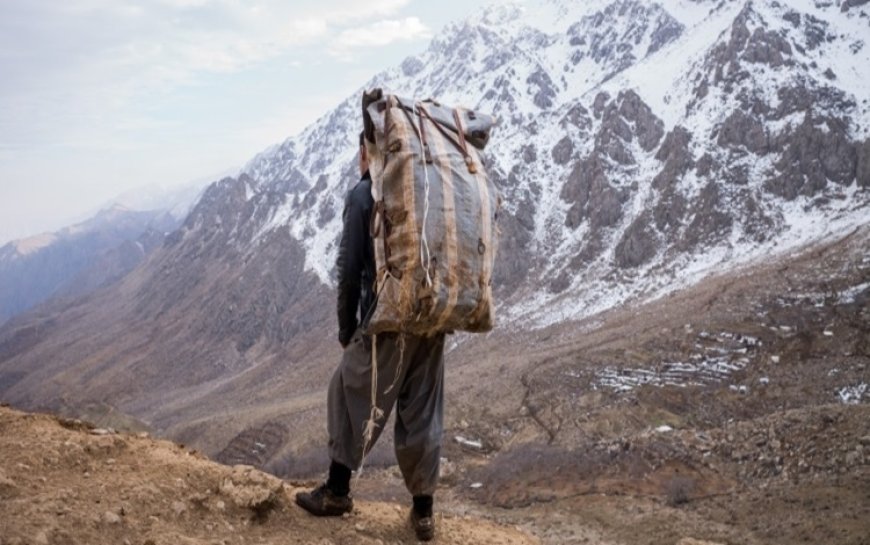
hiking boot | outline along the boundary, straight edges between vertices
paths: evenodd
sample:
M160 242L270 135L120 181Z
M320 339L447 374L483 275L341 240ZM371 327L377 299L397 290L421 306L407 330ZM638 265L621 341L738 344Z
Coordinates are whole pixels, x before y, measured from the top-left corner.
M433 515L420 515L415 509L411 509L410 518L411 525L415 533L416 537L419 541L429 541L433 539L435 534L435 527Z
M340 516L353 510L353 502L350 495L342 496L335 495L324 483L309 492L301 492L297 493L295 499L297 504L310 513L316 516Z

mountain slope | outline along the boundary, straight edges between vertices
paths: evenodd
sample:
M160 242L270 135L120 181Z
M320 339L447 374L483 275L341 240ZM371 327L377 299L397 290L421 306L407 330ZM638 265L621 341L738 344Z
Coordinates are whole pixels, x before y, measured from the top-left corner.
M161 245L164 234L177 228L179 222L169 214L161 211L133 211L120 206L114 206L103 210L89 220L66 228L55 233L48 233L8 243L0 249L0 323L56 295L72 296L81 295L118 279L142 261L147 253Z
M368 82L407 96L431 96L494 113L502 120L488 153L509 213L502 225L505 237L498 278L511 322L534 320L539 325L589 314L639 294L653 295L694 281L725 263L744 262L776 249L782 253L826 232L840 232L868 220L870 92L860 75L870 56L862 41L867 27L861 9L811 3L671 1L658 3L622 0L576 4L545 1L525 9L519 6L498 6L469 21L447 27L425 53ZM306 247L306 267L328 283L338 226L342 189L352 177L353 138L358 127L357 97L352 97L301 134L254 159L245 169L255 180L253 200L261 187L280 188L287 196L263 230L286 228ZM547 305L547 317L534 310Z
M870 59L865 45L867 7L810 2L671 0L659 3L624 0L576 3L542 0L531 5L499 5L446 28L425 51L367 82L407 96L434 96L497 114L501 122L487 151L491 172L506 197L496 275L502 330L511 334L579 320L622 304L667 295L715 272L786 256L805 246L824 243L869 221L868 86L859 75ZM148 261L116 285L67 306L41 309L0 331L0 396L29 407L100 400L142 419L160 431L218 454L248 429L270 430L276 421L296 443L277 445L270 458L309 453L322 438L309 422L322 413L322 390L340 353L335 338L331 278L345 190L356 177L354 158L359 123L359 96L355 94L301 133L253 158L238 178L226 178L210 186L184 223ZM487 339L458 335L455 342L472 352Z

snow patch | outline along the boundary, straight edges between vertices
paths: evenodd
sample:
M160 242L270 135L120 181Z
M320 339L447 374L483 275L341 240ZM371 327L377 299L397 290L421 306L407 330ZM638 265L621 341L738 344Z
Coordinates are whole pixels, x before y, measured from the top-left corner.
M838 390L836 394L841 403L846 404L858 404L862 402L867 390L867 383L862 383L857 385L844 387Z

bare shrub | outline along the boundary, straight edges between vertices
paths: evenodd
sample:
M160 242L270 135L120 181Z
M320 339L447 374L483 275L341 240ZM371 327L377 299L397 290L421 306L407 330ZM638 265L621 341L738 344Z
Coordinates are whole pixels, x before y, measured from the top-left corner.
M676 507L688 503L696 488L696 482L693 478L685 476L674 476L667 481L664 486L665 490L665 500L667 505L671 507Z
M484 483L480 497L482 501L502 506L526 505L530 502L551 500L556 497L566 496L589 490L594 484L595 479L605 471L610 460L608 453L589 448L566 449L555 446L538 444L526 444L494 456L488 464L470 470L467 479Z

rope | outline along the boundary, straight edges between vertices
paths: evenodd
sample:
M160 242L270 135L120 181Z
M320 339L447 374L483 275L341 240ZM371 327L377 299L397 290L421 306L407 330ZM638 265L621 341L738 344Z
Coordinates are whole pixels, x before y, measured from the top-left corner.
M423 222L421 232L421 265L424 269L427 287L432 287L433 283L430 275L431 259L431 255L428 243L426 228L429 209L429 196L430 190L428 169L423 161L425 187L424 198L424 209ZM425 248L425 259L423 258L424 252Z
M378 426L377 421L384 416L384 411L377 406L378 363L377 358L377 335L372 335L371 389L370 418L364 423L362 458L355 479L359 478L362 474L365 461L373 442L374 434ZM425 153L420 154L424 175L424 199L423 222L421 228L420 260L424 271L426 286L432 288L433 282L430 274L431 262L431 256L426 229L430 204L430 183ZM399 360L396 373L391 386L385 390L385 394L389 393L398 383L404 363L405 335L401 333L398 340L399 348ZM423 114L428 115L423 108L422 104L414 100L421 126L419 127L415 124L412 117L408 116L410 122L421 144L421 152L424 146L424 138L422 132ZM390 274L387 270L383 281Z
M394 378L392 383L388 389L383 393L387 394L390 393L397 384L400 377L403 368L405 347L405 335L403 331L399 336L398 340L399 350L399 360Z
M427 165L425 158L425 154L421 153L420 157L422 166L424 173L424 203L423 220L421 228L421 242L420 253L421 265L424 270L426 285L431 288L433 284L430 273L431 261L431 255L427 235L426 228L428 221L428 214L430 206L430 184ZM411 124L414 130L423 147L423 138L421 130L412 120ZM421 126L423 121L421 112L424 112L422 104L415 101L415 106L418 110Z
M378 426L377 420L383 417L383 411L377 407L377 382L378 378L377 359L377 335L372 335L372 357L371 406L369 419L365 422L363 434L363 446L362 457L356 476L357 480L362 474L365 460L372 445L374 433Z
M377 427L377 420L383 417L384 413L377 405L377 384L378 380L377 357L377 335L372 335L371 382L370 414L368 419L364 424L362 457L354 479L355 483L362 474L365 460L371 448L375 431ZM379 286L379 292L386 283L388 278L392 276L387 268L383 273L383 277ZM404 339L402 339L402 344L401 348L404 352Z

